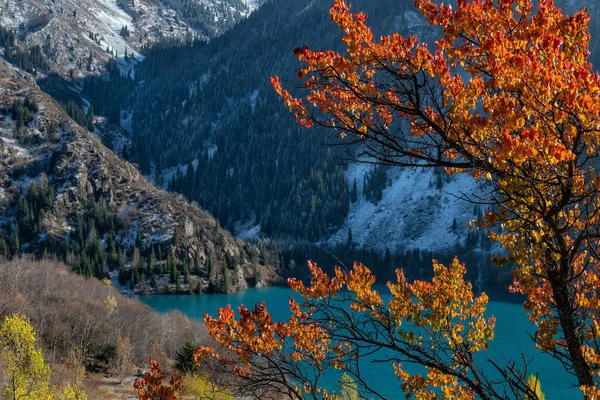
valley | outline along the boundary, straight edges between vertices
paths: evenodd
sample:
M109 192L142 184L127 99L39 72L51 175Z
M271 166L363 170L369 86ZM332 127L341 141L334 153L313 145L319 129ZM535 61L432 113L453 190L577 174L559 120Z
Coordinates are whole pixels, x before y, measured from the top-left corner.
M527 399L577 397L587 379L596 382L597 310L596 248L598 233L596 167L596 83L600 52L600 6L580 0L525 1L530 9L509 0L515 25L503 30L500 2L460 2L452 9L430 0L405 0L353 0L350 12L342 0L316 0L0 0L0 317L34 331L33 342L47 363L48 400L143 397L157 377L162 399L199 398L329 398L326 391L339 392L344 400L359 396L395 399L399 378L403 392L434 398L434 394L465 390L485 399L500 399L509 389ZM5 327L0 327L0 387L9 388L11 369ZM455 34L449 20L461 27L457 42L426 58L441 36ZM486 42L485 29L502 29L502 34L481 53L472 53ZM398 36L377 40L395 32L424 41L418 50ZM570 14L588 6L589 38L585 13L569 19L550 2ZM451 77L440 65L449 57L472 57L448 61ZM532 64L511 74L505 71L526 62ZM549 15L565 25L554 31ZM531 36L538 25L545 42ZM478 37L467 45L460 41L469 35ZM277 76L286 93L270 79ZM463 7L482 7L467 13Z

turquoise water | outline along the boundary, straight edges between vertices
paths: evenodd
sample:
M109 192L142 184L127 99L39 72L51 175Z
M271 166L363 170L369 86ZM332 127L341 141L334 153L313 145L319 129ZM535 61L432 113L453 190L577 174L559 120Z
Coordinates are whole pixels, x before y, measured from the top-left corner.
M490 347L483 355L484 359L492 358L502 366L505 357L520 361L522 351L528 359L533 358L530 367L530 372L537 372L547 400L580 398L579 391L573 388L574 380L562 368L556 360L536 350L534 345L527 333L534 334L534 326L528 319L521 305L503 302L489 302L489 314L497 318L495 338ZM288 298L295 293L288 288L272 287L271 288L251 289L233 294L205 295L165 295L141 296L140 299L154 309L163 312L176 309L193 319L201 320L204 313L216 316L218 308L231 304L234 309L243 304L251 309L255 304L265 301L268 309L273 315L275 320L287 319L289 315ZM404 398L400 391L400 386L390 366L369 364L363 367L367 374L372 374L377 387L389 399L399 399Z

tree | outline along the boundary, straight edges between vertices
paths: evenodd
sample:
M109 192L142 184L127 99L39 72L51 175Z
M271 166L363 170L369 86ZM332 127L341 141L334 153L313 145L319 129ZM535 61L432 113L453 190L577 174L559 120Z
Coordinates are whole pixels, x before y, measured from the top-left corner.
M530 375L528 378L527 383L530 388L534 391L537 396L537 399L541 400L545 400L545 396L542 391L541 388L541 384L537 377L537 376Z
M355 203L358 199L357 181L358 180L354 179L352 187L350 194L350 199L352 203Z
M49 366L45 363L42 350L36 347L36 335L32 325L26 317L14 314L10 316L6 316L0 328L0 335L1 357L5 367L4 371L7 381L2 391L2 397L6 399L23 400L32 399L53 399L53 389L49 384L51 371Z
M341 400L358 400L358 391L357 386L355 382L350 375L344 373L340 380L340 388L339 390L341 394Z
M201 370L196 364L194 359L195 351L196 347L192 344L190 342L186 342L176 354L175 365L178 370L185 374L190 373L195 373L197 374L201 372Z
M237 321L230 306L220 309L218 319L205 315L205 321L209 332L225 349L226 355L218 354L210 347L197 348L197 358L201 359L211 355L216 358L217 367L232 371L242 378L242 384L234 389L241 395L257 395L247 390L277 390L294 399L302 399L304 395L343 396L343 393L330 393L320 386L323 370L342 369L359 385L362 395L380 397L376 390L360 372L358 362L361 356L382 348L393 351L393 357L388 353L381 355L375 362L391 362L398 377L404 381L402 389L421 398L432 398L432 388L457 395L477 393L481 398L488 399L503 391L500 384L488 378L474 360L474 354L487 348L487 342L493 338L495 318L484 318L488 298L485 294L474 297L470 283L464 281L465 266L455 260L447 267L434 261L435 276L431 282L417 281L409 285L401 271L397 271L397 282L388 284L393 299L388 305L372 287L376 277L365 267L357 263L349 273L336 268L334 277L329 277L314 264L308 264L313 279L308 287L296 279L288 280L289 285L304 297L302 303L290 298L291 316L287 322L273 322L263 302L250 311L242 306L238 309L241 318ZM534 393L526 384L527 375L520 371L500 371L511 375L511 380L526 393ZM412 374L402 369L405 364L429 365L429 374Z
M156 269L157 261L155 254L154 247L152 247L151 250L150 258L149 263L149 267L152 272L156 272L155 269Z
M194 273L199 274L201 271L202 264L201 261L200 253L199 251L195 251L194 254Z
M600 78L587 60L589 14L584 10L568 17L549 0L458 1L455 8L429 0L415 2L430 24L444 32L432 51L415 36L407 37L395 34L376 41L363 13L352 13L345 0L334 0L330 17L344 32L345 55L332 51L313 51L306 47L293 51L304 65L298 74L308 92L304 100L283 89L277 76L271 79L274 87L301 126L331 128L338 140L350 146L360 146L360 154L371 156L371 162L395 166L445 169L447 173L466 173L487 183L491 189L487 198L465 196L492 207L474 226L484 229L507 250L508 257L497 257L497 262L515 264L512 291L526 295L525 307L537 328L534 339L538 348L557 358L576 379L585 399L598 397L600 301L600 276L597 249L600 244L600 178L595 171L600 125ZM277 355L287 362L309 360L318 372L325 364L353 372L352 356L360 357L362 344L375 343L389 347L359 327L370 322L382 328L376 330L393 343L395 370L408 394L429 398L436 397L436 386L447 396L462 398L502 398L503 389L530 398L539 398L527 381L527 366L503 365L491 361L505 380L492 383L470 356L484 349L493 332L493 320L483 318L487 297L473 298L470 285L464 283L464 268L456 259L448 268L434 262L434 281L408 284L399 270L396 282L388 284L395 300L385 306L370 286L375 278L359 264L347 273L337 270L332 279L312 265L312 285L308 288L293 280L289 283L306 297L303 308L291 301L293 316L287 324L271 324L263 306L251 311L240 309L241 319L236 322L230 309L220 310L219 320L205 317L211 333L234 354L240 374L270 380L255 367L274 358L268 354L289 346L283 338L291 339L294 351ZM218 329L228 327L238 334L254 326L266 343L242 342ZM401 361L425 365L427 375L412 374L403 369ZM294 371L293 378L307 383L301 391L316 392L316 381ZM342 297L349 302L352 313L344 305L327 304ZM406 322L426 332L414 334L404 328ZM282 380L277 383L296 396L300 394ZM368 383L357 378L362 390L373 393ZM477 322L460 325L460 319ZM330 325L320 315L333 318ZM349 292L338 291L344 285Z
M83 390L77 386L71 385L67 385L62 391L57 393L55 399L58 400L88 400L87 394Z
M1 237L0 238L0 259L7 259L9 254L9 249L6 241L5 238Z
M211 400L232 400L236 399L220 387L211 377L207 377L193 373L189 373L185 375L184 382L184 389L183 393L186 399Z
M207 262L208 276L209 280L215 279L215 268L213 260L211 256L209 255L207 258Z
M150 359L149 362L151 367L150 371L145 372L143 378L137 379L134 383L134 387L137 391L139 400L177 400L181 398L181 392L183 385L183 381L180 375L175 372L169 381L169 384L163 384L163 380L167 378L168 374L162 372L157 361Z
M120 379L121 384L125 378L130 375L134 367L134 349L132 345L131 341L129 337L121 338L117 341L116 355L114 362L114 367L117 374Z
M19 255L20 249L19 231L19 227L17 223L12 231L10 237L10 252L12 257L15 257Z

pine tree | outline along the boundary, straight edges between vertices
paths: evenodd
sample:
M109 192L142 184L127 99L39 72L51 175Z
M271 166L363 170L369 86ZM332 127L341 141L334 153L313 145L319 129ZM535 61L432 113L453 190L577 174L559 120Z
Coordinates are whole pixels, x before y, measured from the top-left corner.
M187 257L184 259L183 268L185 282L186 284L190 284L191 280L190 279L189 267L188 264Z
M0 260L7 259L9 255L9 251L8 246L6 240L2 237L0 237Z
M122 251L118 251L117 268L121 269L124 267L125 263L125 252L123 249Z
M174 247L177 248L179 244L179 234L177 228L176 230L175 228L174 233L172 238Z
M181 288L180 275L179 271L177 271L176 270L175 275L176 273L175 278L176 292L179 293L181 292Z
M175 283L178 281L177 276L178 272L177 268L176 263L172 256L169 256L167 260L167 268L170 272L171 283Z
M139 229L137 229L136 234L135 245L138 249L141 245L142 238L141 233Z
M187 341L177 353L175 359L175 367L181 372L185 374L188 373L198 373L202 372L194 360L196 346Z
M357 181L358 180L354 179L352 188L350 194L350 199L352 203L356 203L358 199L357 185Z
M16 224L14 229L11 234L10 240L10 244L11 256L14 257L18 256L20 249L19 230L19 226L20 225Z
M207 258L207 265L209 280L211 280L215 278L215 273L213 260L211 256L209 255Z
M134 267L132 271L131 277L131 281L130 285L131 289L134 289L135 287L140 281L138 269Z
M152 246L151 251L149 263L150 263L149 268L150 266L150 270L154 272L156 268L157 264L156 256L155 255L154 246Z

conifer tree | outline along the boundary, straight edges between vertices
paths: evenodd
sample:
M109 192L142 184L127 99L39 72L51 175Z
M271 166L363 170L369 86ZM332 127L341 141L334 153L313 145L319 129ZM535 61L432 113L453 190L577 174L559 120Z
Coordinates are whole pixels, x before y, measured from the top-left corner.
M14 257L18 256L20 249L19 230L19 226L17 223L12 231L10 239L10 244L11 256Z
M350 194L350 199L352 203L354 203L358 200L357 181L358 180L354 179L352 187Z
M9 255L9 251L7 243L4 237L0 237L0 260L7 259Z

